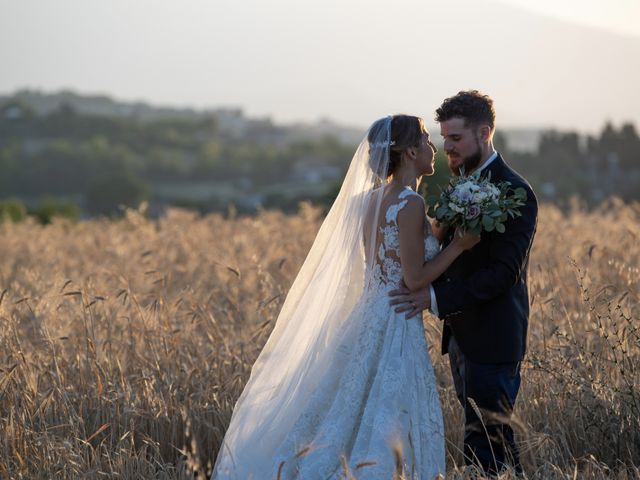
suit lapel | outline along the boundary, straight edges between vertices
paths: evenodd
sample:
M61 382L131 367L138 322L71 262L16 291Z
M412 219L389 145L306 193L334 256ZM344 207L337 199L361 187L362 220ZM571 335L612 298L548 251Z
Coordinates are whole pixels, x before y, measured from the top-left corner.
M493 160L489 166L481 172L481 177L486 177L490 173L490 177L492 182L503 177L504 171L506 165L500 154L498 153L497 157Z

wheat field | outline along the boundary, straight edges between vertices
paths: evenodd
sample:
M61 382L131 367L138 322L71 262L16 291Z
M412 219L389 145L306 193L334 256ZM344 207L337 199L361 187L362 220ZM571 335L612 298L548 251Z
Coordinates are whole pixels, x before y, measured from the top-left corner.
M306 204L294 216L266 210L252 217L213 214L204 217L182 210L171 210L159 220L150 220L136 210L128 211L123 220L56 221L45 227L34 222L0 223L0 479L207 478L221 442L235 402L274 323L285 296L322 220L322 211ZM613 200L590 212L576 204L566 214L551 205L542 205L529 271L531 311L528 355L522 369L523 382L514 418L529 479L640 478L640 308L638 284L640 269L640 205ZM449 478L471 477L461 465L462 419L449 374L447 358L438 353L440 321L425 314L425 326L440 387L447 433Z

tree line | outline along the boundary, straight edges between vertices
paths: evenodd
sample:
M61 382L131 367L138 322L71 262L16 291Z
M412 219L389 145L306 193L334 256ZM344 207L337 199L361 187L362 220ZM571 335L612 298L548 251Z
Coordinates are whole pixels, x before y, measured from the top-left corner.
M25 211L64 211L67 216L116 214L123 206L135 206L145 199L158 208L170 204L192 207L203 211L226 210L232 202L238 208L250 211L261 206L294 209L301 199L329 205L334 197L356 146L330 135L303 138L291 129L268 121L243 121L237 131L224 127L214 114L189 118L168 118L149 121L132 117L85 114L65 105L45 115L35 113L29 106L14 100L0 105L0 197L5 203L0 211L20 212ZM584 137L575 132L550 131L542 134L536 152L519 152L511 149L506 136L498 131L496 145L514 167L528 178L541 197L560 202L577 194L589 202L597 202L610 195L617 195L629 200L637 199L640 176L640 139L633 124L624 124L618 128L608 122L598 135ZM446 182L448 174L445 157L440 151L437 157L437 174L427 180L426 187L432 192Z

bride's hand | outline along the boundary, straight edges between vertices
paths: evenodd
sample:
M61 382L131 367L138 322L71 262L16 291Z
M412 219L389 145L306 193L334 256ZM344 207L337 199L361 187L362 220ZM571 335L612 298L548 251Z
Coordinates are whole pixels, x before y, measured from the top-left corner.
M432 232L433 234L441 244L444 240L449 227L442 223L436 220L433 220L431 224L432 228Z
M476 234L468 231L463 234L459 229L456 229L454 241L464 250L469 250L479 242L481 238L480 234Z

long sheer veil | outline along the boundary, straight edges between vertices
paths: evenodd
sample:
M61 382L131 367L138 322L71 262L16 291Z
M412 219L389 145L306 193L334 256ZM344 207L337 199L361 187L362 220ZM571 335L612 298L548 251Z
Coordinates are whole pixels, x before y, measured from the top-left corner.
M235 407L228 430L220 450L212 478L271 478L273 472L255 471L270 466L274 452L303 410L310 394L327 371L327 357L335 346L339 333L345 329L348 316L365 290L366 274L375 258L375 233L389 162L390 136L392 116L375 121L355 152L338 195L320 228L316 238L287 296L272 332L261 353L253 366L250 378Z

